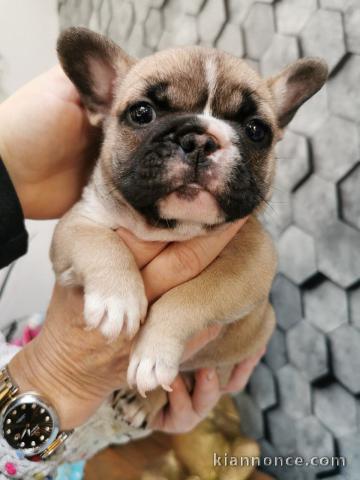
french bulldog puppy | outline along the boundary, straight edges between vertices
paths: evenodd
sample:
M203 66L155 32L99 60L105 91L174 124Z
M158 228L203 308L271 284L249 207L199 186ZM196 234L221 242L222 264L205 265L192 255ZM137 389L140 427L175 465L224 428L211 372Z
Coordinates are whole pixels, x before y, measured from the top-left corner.
M82 285L85 296L84 316L88 327L99 328L109 340L122 333L135 338L128 371L128 382L143 394L160 386L167 390L178 372L186 341L194 334L215 323L225 325L219 337L180 368L186 370L212 366L226 370L256 351L268 341L274 326L274 316L268 297L276 267L276 255L271 240L255 216L270 197L275 165L274 147L299 107L322 87L327 77L327 68L322 60L311 58L299 60L271 78L263 79L241 59L213 49L198 46L165 50L140 60L133 59L109 39L83 28L70 28L61 34L58 44L58 54L64 70L76 87L92 124L102 125L103 137L101 152L90 181L84 190L81 199L61 220L57 226L51 250L53 264L58 282L68 285ZM215 261L195 278L169 291L148 308L142 277L129 250L115 232L118 227L125 227L144 240L181 241L211 232L214 236L229 223L248 216L248 221Z

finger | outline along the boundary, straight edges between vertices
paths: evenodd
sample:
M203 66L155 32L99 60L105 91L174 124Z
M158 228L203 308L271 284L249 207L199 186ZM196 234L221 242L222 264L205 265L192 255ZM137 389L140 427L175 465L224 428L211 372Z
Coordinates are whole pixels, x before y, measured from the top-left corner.
M116 231L133 254L137 264L140 269L141 269L157 256L166 246L166 242L153 242L141 240L128 230L123 228L120 228Z
M220 253L229 242L235 235L247 219L243 219L232 224L226 229L214 235L210 235L201 237L197 237L187 241L173 243L169 245L143 269L142 273L147 294L149 301L153 301L172 288L193 278L206 268Z
M211 411L218 401L221 395L219 381L215 369L201 369L196 372L196 378L192 401L193 408L200 419L205 418L207 414Z
M244 389L247 384L252 373L256 366L259 362L265 352L265 348L258 353L235 366L231 375L229 382L223 390L227 393L234 393Z
M180 374L171 385L172 391L168 393L168 406L160 411L151 424L152 428L159 429L163 431L171 432L180 431L188 422L192 422L193 411L191 398L185 384L183 379Z
M190 358L210 342L216 338L219 334L222 328L220 325L215 325L204 330L195 336L190 339L187 343L183 356L182 361L183 362Z

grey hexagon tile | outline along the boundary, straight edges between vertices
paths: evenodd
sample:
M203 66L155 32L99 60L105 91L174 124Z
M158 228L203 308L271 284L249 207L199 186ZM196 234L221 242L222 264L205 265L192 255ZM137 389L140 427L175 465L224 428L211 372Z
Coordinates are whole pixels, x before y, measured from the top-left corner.
M245 40L245 45L247 56L255 60L259 59L268 47L275 32L273 10L270 5L259 3L255 3L251 7L243 25Z
M310 17L316 9L316 0L282 0L275 5L277 27L279 32L285 34L298 34L302 29Z
M185 14L181 15L181 29L176 29L173 31L163 31L158 45L159 50L171 47L176 47L196 44L198 40L198 37L196 25L196 21L195 17Z
M339 180L343 176L354 166L359 159L360 155L359 138L359 132L357 127L354 123L336 116L331 116L324 121L322 125L316 132L313 137L314 166L315 172L324 178L333 181ZM341 132L341 135L337 135L336 132Z
M144 29L141 24L136 23L132 29L130 34L127 40L127 46L126 50L129 54L139 58L148 55L152 53L152 49L146 46L145 43L144 33Z
M248 65L252 68L257 72L260 72L260 66L259 61L258 61L245 57L244 59Z
M276 372L278 370L287 363L286 347L285 340L285 334L277 328L274 332L267 346L266 352L264 358L266 363L272 371Z
M357 405L354 397L338 384L332 384L324 388L314 390L314 412L317 418L330 430L336 435L338 436L347 435L357 430Z
M352 8L346 11L344 18L345 28L345 33L347 42L347 46L349 51L355 53L360 54L360 31L359 27L360 23L360 3L358 8Z
M195 15L199 14L200 11L204 4L206 0L189 0L187 1L183 1L184 7L184 12L189 14L191 15Z
M92 0L92 7L93 11L99 11L99 10L101 7L104 0Z
M350 291L349 292L349 297L350 315L350 319L352 323L353 324L358 328L360 329L360 287L357 288Z
M337 218L338 209L336 188L334 183L325 180L316 175L312 175L293 195L293 205L294 219L297 225L306 231L315 234L326 224L332 224Z
M224 51L236 56L241 57L244 55L244 46L243 39L240 27L234 24L228 23L222 31L220 36L217 41L217 48Z
M187 2L180 0L171 0L166 6L163 10L164 18L164 25L165 29L168 33L176 31L181 23L182 18L185 14L184 8Z
M149 0L149 6L152 7L160 9L164 4L166 0ZM196 0L192 3L197 3Z
M360 256L358 256L360 236L358 231L342 222L335 222L330 225L321 226L318 233L317 243L318 265L321 272L335 282L345 288L352 286L360 278Z
M290 361L301 371L302 371L309 381L314 381L326 375L329 371L327 346L324 334L320 332L310 325L308 321L304 320L287 332L286 337L287 350Z
M243 1L235 0L228 0L230 18L231 22L238 24L243 22L245 19L249 11L250 7L254 4L256 0L241 0Z
M296 455L296 433L294 419L288 415L281 409L277 409L268 412L266 416L268 428L271 440L271 441L282 455Z
M327 10L318 10L310 17L300 35L303 52L305 56L318 56L324 58L328 64L331 71L341 61L346 52L343 28L342 17L339 12Z
M173 43L173 33L165 30L161 32L161 36L158 44L157 47L158 50L162 50L174 46Z
M89 22L89 26L88 24L89 29L90 29L97 32L101 32L101 29L99 17L99 12L94 8L92 11L91 18L90 16Z
M148 15L149 10L151 5L151 1L149 0L138 0L133 2L132 3L132 4L134 8L136 19L137 22L140 23L144 22ZM115 2L120 3L119 0L114 0Z
M87 26L91 17L92 11L92 6L91 2L84 2L80 0L68 0L64 3L59 4L60 24L60 29L66 28L72 26L80 25Z
M219 34L226 20L226 14L225 5L222 0L207 0L207 1L204 7L201 11L198 17L198 31L200 39L202 44L211 45L215 41Z
M261 58L260 64L261 72L264 76L269 76L274 74L283 69L284 67L298 59L300 55L298 42L296 37L287 36L278 34L275 34L272 38L271 43Z
M329 97L329 102L331 110L335 113L352 121L358 121L360 117L360 97L359 93L360 75L360 56L356 55L352 55L347 60L340 70L328 83Z
M345 325L338 328L329 335L330 343L330 348L332 356L332 362L335 375L339 381L355 394L360 393L360 332L350 325Z
M348 0L320 0L320 5L321 7L326 9L343 11L346 9L348 2Z
M323 123L328 113L328 107L327 88L326 84L322 89L301 107L291 122L291 130L307 136L311 136Z
M257 366L254 371L250 379L249 386L249 390L252 397L261 409L266 409L271 407L275 405L277 401L277 398L274 378L272 373L268 366L261 362Z
M279 369L276 375L278 382L280 403L282 410L288 414L291 418L300 419L305 417L311 414L311 396L309 382L301 372L292 365L288 364Z
M350 9L355 8L359 6L358 0L320 0L320 6L323 8L341 11L344 12L348 11Z
M300 291L298 287L284 276L280 274L276 276L276 277L271 290L271 301L276 313L277 323L283 330L287 330L301 320L302 314L302 304Z
M253 399L245 392L241 392L235 397L235 401L238 408L241 413L241 429L244 434L250 436L251 438L258 439L262 438L264 435L264 426L262 414L260 409Z
M308 461L315 456L319 457L331 457L335 455L333 438L329 431L327 431L316 417L312 415L296 423L296 435L297 451L302 457ZM325 470L332 469L332 466L325 468L320 470ZM318 474L320 469L316 468Z
M346 480L346 477L342 475L338 474L340 475L332 475L331 473L331 476L328 476L320 477L324 480Z
M360 162L353 171L352 171L340 182L339 187L340 199L341 215L343 219L360 230Z
M188 15L184 15L181 19L181 29L177 29L172 32L172 45L177 46L192 45L198 43L198 37L196 21L195 17Z
M347 296L343 289L340 288L333 283L326 280L314 288L304 291L304 306L306 317L310 322L323 332L329 332L343 324L347 323Z
M160 40L161 36L162 28L162 13L158 9L152 8L149 12L148 16L144 25L145 33L145 42L147 46L151 48L155 48L158 44Z
M274 479L289 480L310 480L308 477L304 476L305 473L303 468L283 465L279 462L271 462L267 461L268 465L266 467L266 473L272 475ZM275 414L272 419L271 424L273 426L274 438L276 438L282 447L282 451L290 451L292 456L296 450L296 440L292 434L292 433L285 432L285 437L282 441L282 430L286 430L286 424L280 416L278 416L281 424L278 429L274 426L277 420L277 415ZM261 456L261 458L273 459L282 455L284 455L278 447L266 440L262 439L259 441ZM286 440L288 440L292 446L291 448L286 446ZM312 477L311 480L316 480Z
M275 184L271 198L267 207L262 214L262 219L265 227L268 231L275 239L279 239L281 235L292 223L292 199L290 193L286 188L282 187L281 183L278 177L281 173L279 169L276 171Z
M291 131L287 131L283 139L277 144L277 170L276 185L291 191L309 174L311 169L309 155L309 148L307 140L304 136L298 134Z
M134 20L134 9L132 4L128 2L122 1L112 1L112 17L108 29L108 34L115 42L119 44L123 44L128 37L132 28Z
M105 34L107 34L109 25L111 20L112 11L111 4L110 0L103 0L99 10L99 24L101 31Z
M283 234L278 242L279 260L279 270L296 283L301 284L313 276L317 271L315 246L314 239L309 235L295 226L290 226Z
M357 433L338 438L340 454L346 458L347 463L344 469L344 478L347 480L358 480L359 476L360 466L360 435Z

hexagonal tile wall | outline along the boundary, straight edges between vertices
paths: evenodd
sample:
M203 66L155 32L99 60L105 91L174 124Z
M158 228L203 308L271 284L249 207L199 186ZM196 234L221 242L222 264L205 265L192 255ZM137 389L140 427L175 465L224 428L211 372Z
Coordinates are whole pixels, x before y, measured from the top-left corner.
M358 480L360 468L359 376L360 364L359 334L360 330L360 213L359 209L360 115L360 0L68 0L58 0L61 28L74 24L88 25L101 32L108 33L131 54L140 57L162 48L193 43L216 46L228 52L246 58L251 66L270 76L301 54L323 56L329 63L331 74L327 86L302 107L293 120L277 151L279 159L273 198L263 218L278 247L281 273L274 282L272 298L278 318L278 324L262 362L256 369L246 392L237 396L237 402L242 414L243 430L259 440L263 455L298 454L305 456L341 454L347 457L347 467L323 471L307 468L267 469L280 479L315 479L319 472L323 478Z
M346 221L351 225L359 229L360 229L360 191L359 187L360 183L360 162L352 171L348 173L344 179L339 183L340 195L340 203L341 215L344 221Z
M324 377L329 374L330 370L326 337L324 333L311 326L307 320L303 320L288 332L286 340L287 349L290 362L298 368L306 377L311 382Z

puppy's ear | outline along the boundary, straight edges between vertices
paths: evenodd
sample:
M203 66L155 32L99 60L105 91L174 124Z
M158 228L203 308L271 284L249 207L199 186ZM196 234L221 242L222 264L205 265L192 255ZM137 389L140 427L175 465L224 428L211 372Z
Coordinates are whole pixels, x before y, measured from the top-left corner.
M58 56L64 71L77 88L92 124L98 125L109 111L112 103L114 90L116 81L124 77L135 61L130 57L115 43L101 35L82 27L72 27L64 31L60 36L57 45Z
M300 106L317 92L324 84L328 75L328 68L326 64L323 60L315 58L304 58L288 66L276 76L272 77L268 80L268 84L273 93L278 121L280 128L284 128L291 120Z

